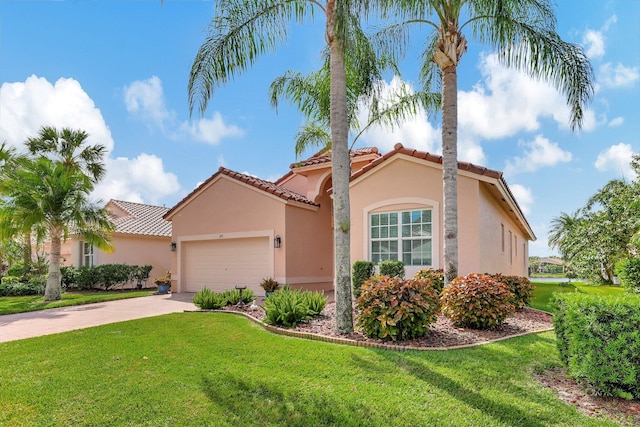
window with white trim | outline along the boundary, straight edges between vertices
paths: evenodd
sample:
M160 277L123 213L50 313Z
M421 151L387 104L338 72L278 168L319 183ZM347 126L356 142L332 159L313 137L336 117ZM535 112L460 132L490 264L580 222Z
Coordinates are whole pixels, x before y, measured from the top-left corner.
M370 214L370 259L376 264L384 260L401 260L408 266L429 266L433 265L432 242L432 234L433 222L431 209L401 211Z
M84 242L83 241L82 248L82 265L85 266L90 267L94 266L95 262L94 251L94 247L90 243Z

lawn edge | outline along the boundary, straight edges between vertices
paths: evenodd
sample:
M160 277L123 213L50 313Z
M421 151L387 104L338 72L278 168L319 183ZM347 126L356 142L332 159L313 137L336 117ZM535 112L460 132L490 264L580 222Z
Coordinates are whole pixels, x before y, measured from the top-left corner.
M331 343L356 347L362 347L396 351L445 351L470 348L502 341L513 338L529 335L553 331L553 327L511 335L481 342L456 346L434 347L418 347L363 341L358 341L346 338L333 337L307 332L294 331L267 324L253 317L246 313L233 311L221 310L185 310L185 312L194 313L223 313L227 314L240 315L261 326L268 331L279 335ZM533 309L541 312L548 313L542 310Z

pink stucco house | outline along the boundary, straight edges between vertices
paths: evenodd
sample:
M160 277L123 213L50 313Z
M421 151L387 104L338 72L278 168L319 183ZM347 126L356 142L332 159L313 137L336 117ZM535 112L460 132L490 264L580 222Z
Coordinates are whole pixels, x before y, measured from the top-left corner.
M109 212L116 229L111 236L114 250L108 253L98 249L74 236L63 243L61 255L63 260L63 265L82 266L94 266L108 264L152 265L149 284L152 284L153 278L163 276L171 267L171 232L172 224L162 217L170 210L166 207L156 206L111 199L104 207Z
M333 245L330 152L324 151L291 166L289 172L274 183L222 168L167 212L164 218L172 222L172 241L176 246L172 262L173 292L195 292L205 287L216 290L230 289L237 285L246 285L258 295L265 294L258 284L265 276L300 288L333 290ZM398 143L392 152L381 155L375 147L352 150L352 174L350 184L351 216L351 261L397 259L405 261L407 277L425 267L440 268L443 264L443 224L442 157L406 148ZM460 161L458 169L459 223L459 274L478 272L526 275L528 266L528 244L535 236L500 172Z

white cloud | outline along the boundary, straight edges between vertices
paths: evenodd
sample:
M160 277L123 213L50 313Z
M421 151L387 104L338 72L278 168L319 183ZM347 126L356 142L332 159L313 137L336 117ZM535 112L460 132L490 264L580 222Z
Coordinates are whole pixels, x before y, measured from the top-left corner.
M611 127L616 127L622 125L624 122L624 118L620 116L609 121L608 126Z
M223 139L231 137L240 137L244 135L244 131L236 125L227 125L224 121L220 113L215 111L211 119L204 118L191 122L184 122L179 129L179 133L190 137L197 141L215 145L219 144Z
M609 171L622 175L625 179L632 180L636 179L636 175L630 164L630 163L634 154L631 144L619 143L621 144L614 145L599 154L594 164L597 170L604 172Z
M399 125L392 128L385 126L375 125L369 128L360 138L365 144L378 147L383 152L391 151L396 143L401 142L403 146L433 153L441 153L441 132L439 128L434 128L429 121L427 112L420 107L416 115ZM412 87L403 81L397 75L389 82L381 82L382 87L382 98L385 99L391 98L393 93L403 88L409 93L413 93ZM368 115L368 105L360 104L358 112L358 118L361 123L366 123Z
M58 128L67 127L84 130L89 133L88 144L100 143L105 145L110 154L114 146L114 141L101 113L89 96L82 88L79 82L73 79L59 79L53 85L44 78L30 76L25 82L5 83L0 87L0 140L21 148L27 137L36 136L41 126L48 125ZM181 189L176 176L163 170L162 160L154 155L142 154L133 159L123 158L112 159L108 156L105 162L107 171L105 179L97 185L92 197L103 199L116 198L135 202L156 203L160 198L177 192Z
M159 128L166 136L176 140L182 140L188 138L201 142L216 145L226 138L244 136L244 131L236 125L227 125L218 111L214 112L211 119L203 118L193 121L178 122L175 111L169 109L166 105L161 79L154 75L150 79L134 81L124 88L124 99L127 111L147 122L151 126Z
M105 201L113 198L135 202L156 204L164 197L178 193L182 189L175 174L164 171L163 160L154 155L143 153L133 159L120 157L107 160L107 175L96 187L95 196Z
M149 120L160 128L164 128L164 123L172 117L173 113L167 110L165 103L161 80L155 75L150 78L142 81L133 81L130 85L125 87L124 92L125 104L128 112L138 114L145 119Z
M601 66L599 70L599 82L605 87L614 88L630 86L640 79L640 67L627 67L619 63L615 66L610 63L606 63Z
M526 216L530 213L534 200L533 195L531 189L519 184L510 185L510 189L522 211Z
M605 52L605 39L603 33L600 31L591 30L587 30L583 37L583 42L586 46L585 52L588 57L593 58L602 57Z
M109 152L113 149L114 141L101 113L92 100L82 88L79 82L73 79L60 78L53 85L44 78L33 75L22 82L3 83L0 87L0 141L4 141L16 147L21 147L27 138L36 136L42 126L52 126L60 129L66 127L83 130L89 134L87 142L93 144L103 144Z
M541 128L540 119L546 117L555 120L560 127L568 128L570 111L563 96L559 92L546 82L533 79L524 73L500 64L495 54L482 57L480 67L483 78L471 91L459 91L458 96L459 113L458 118L460 129L484 139L497 139L512 136L522 131L535 131ZM596 126L595 116L592 111L586 110L583 130L591 130Z
M525 154L523 157L515 157L513 162L507 161L505 168L505 174L510 175L514 175L520 172L532 172L544 167L548 167L553 166L561 162L570 162L572 158L572 153L562 150L557 143L551 141L541 135L537 135L533 141L527 142L519 141L518 145L524 148Z

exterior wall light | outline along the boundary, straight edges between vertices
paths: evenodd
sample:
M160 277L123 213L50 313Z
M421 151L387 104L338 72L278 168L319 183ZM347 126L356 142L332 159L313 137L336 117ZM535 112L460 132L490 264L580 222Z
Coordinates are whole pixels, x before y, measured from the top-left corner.
M280 248L281 246L281 237L278 235L276 235L274 239L274 248Z
M176 242L171 242L170 246L170 250L171 252L175 252L177 247L177 246Z

